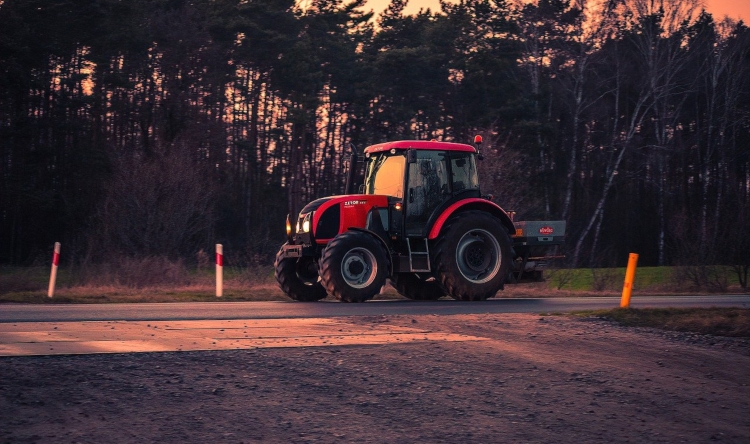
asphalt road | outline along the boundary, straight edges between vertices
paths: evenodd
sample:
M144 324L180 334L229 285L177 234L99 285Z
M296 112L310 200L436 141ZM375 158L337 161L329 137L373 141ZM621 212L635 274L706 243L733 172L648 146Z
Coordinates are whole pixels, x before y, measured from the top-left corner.
M42 305L20 304L0 304L0 323L27 322L109 321L190 320L209 320L303 318L325 318L343 316L414 315L434 314L439 315L498 313L539 313L614 308L619 306L620 299L616 297L583 297L579 298L538 298L494 299L482 302L461 302L449 300L422 302L401 300L373 301L361 304L350 304L334 302L301 303L291 302L232 302L105 304L58 304ZM632 308L675 307L750 307L750 295L706 295L702 296L634 296L630 303Z

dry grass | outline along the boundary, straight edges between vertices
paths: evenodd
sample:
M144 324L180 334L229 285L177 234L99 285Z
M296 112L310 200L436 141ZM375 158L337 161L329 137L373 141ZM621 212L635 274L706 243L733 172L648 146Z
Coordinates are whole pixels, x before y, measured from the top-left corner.
M8 293L21 292L34 292L46 290L47 280L49 277L49 269L45 274L44 270L38 267L20 268L9 268L0 268L0 296Z
M559 289L553 284L547 281L541 282L526 282L518 284L506 284L504 290L498 292L495 297L498 298L538 298L561 297L571 297L594 296L600 297L605 296L619 296L620 293L613 291L599 291L576 289Z
M154 257L134 259L120 256L105 264L85 265L73 268L60 268L54 298L47 298L49 268L0 268L0 302L55 303L115 303L148 302L211 301L258 301L289 300L277 287L271 268L260 266L242 268L236 267L224 267L223 298L215 297L215 277L213 267L189 270L181 261L170 261L166 258Z
M164 257L157 257L133 258L123 256L114 258L109 262L102 264L86 264L74 270L73 278L78 287L97 287L112 286L141 289L148 288L157 288L169 285L192 285L194 280L181 260L171 261Z
M624 326L649 327L682 332L691 332L721 336L738 337L750 337L750 309L732 308L693 308L681 309L675 308L653 309L634 309L619 309L590 311L577 313L578 315L598 317L613 320Z
M61 268L53 298L47 298L49 268L0 268L0 302L39 303L114 303L236 301L287 301L291 300L279 289L270 266L224 267L223 297L215 297L216 286L214 266L205 266L190 270L181 261L173 262L164 258L154 257L136 259L120 257L106 264L81 266L73 269ZM396 299L403 298L389 287L374 299Z
M47 298L46 291L31 291L13 292L0 295L0 302L47 303L111 303L172 302L241 301L280 301L288 299L277 286L262 286L244 287L232 285L225 286L222 297L215 297L215 286L194 285L181 287L137 289L118 286L81 286L57 289L53 298Z

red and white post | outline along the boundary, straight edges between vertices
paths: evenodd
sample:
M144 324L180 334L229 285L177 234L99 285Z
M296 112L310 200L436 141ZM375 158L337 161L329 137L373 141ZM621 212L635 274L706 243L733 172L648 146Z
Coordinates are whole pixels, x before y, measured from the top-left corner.
M216 244L216 297L221 297L223 294L223 244Z
M61 244L57 241L54 245L53 259L52 261L51 272L48 290L48 297L52 298L54 295L57 274L59 262Z

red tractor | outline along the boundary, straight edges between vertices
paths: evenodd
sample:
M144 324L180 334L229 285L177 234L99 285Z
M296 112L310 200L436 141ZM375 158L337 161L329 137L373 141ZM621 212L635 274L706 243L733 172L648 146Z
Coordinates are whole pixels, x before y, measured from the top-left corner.
M287 218L286 228L288 240L276 255L275 276L282 290L293 299L299 301L317 301L330 294L345 302L362 302L375 297L388 279L401 295L414 300L435 300L447 294L457 300L478 301L492 297L507 283L542 264L529 255L535 245L559 245L563 239L565 222L539 222L539 233L524 233L522 229L517 230L510 215L480 192L477 168L481 138L476 137L477 148L464 144L429 141L400 141L378 144L365 148L366 166L365 179L359 194L350 194L356 169L356 154L352 155L345 195L320 198L306 205L294 222Z

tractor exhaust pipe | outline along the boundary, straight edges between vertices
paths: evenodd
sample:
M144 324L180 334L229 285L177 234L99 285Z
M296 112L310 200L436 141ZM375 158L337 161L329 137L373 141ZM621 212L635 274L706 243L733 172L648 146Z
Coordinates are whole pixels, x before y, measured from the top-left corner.
M354 144L350 143L351 154L350 157L349 170L346 179L345 189L344 194L347 195L353 194L354 181L355 181L358 164L358 156L356 152L356 148Z

